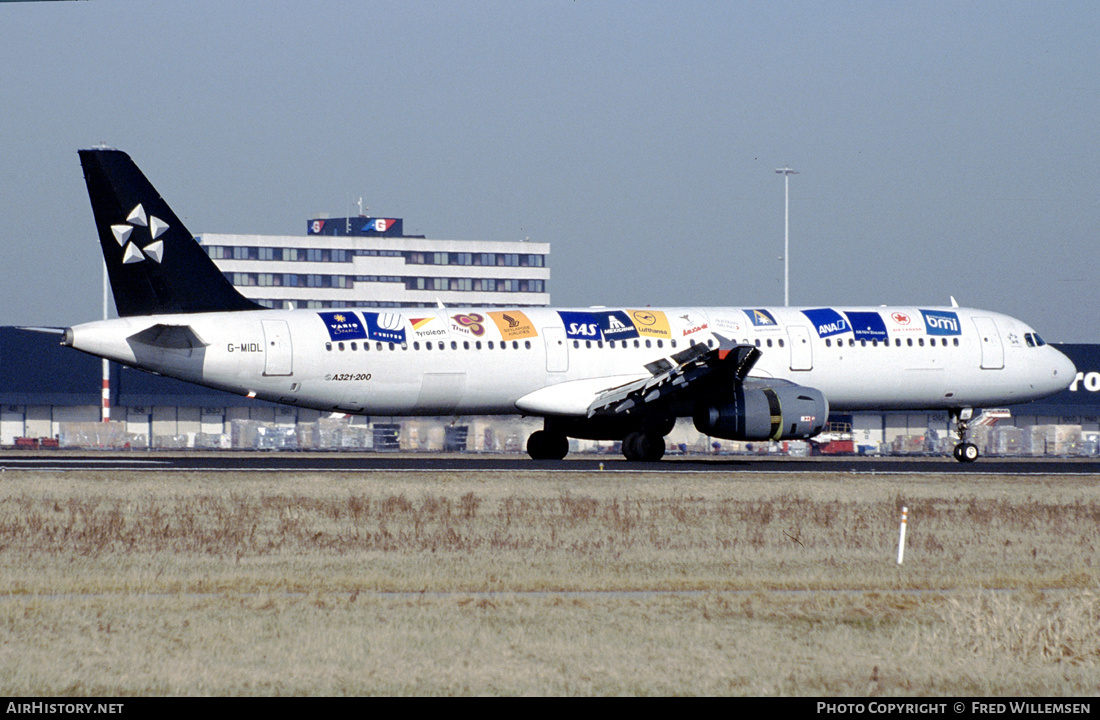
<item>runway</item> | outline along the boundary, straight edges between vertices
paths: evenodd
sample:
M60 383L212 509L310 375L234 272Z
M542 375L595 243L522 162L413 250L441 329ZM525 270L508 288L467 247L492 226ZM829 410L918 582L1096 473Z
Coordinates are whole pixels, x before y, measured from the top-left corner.
M0 471L17 470L57 471L100 471L283 472L437 472L534 471L556 473L582 472L637 473L764 473L803 474L829 472L860 474L1039 475L1100 475L1100 460L1088 458L983 458L967 465L946 457L822 457L806 458L742 456L671 456L657 463L629 462L617 455L575 455L561 461L536 461L520 455L373 453L331 453L228 451L196 452L116 451L60 451L13 451L0 454Z

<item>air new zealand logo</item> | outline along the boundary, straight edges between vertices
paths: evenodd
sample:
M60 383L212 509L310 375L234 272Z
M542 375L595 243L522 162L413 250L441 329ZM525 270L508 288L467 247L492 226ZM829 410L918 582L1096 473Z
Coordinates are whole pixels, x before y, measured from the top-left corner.
M155 216L147 215L142 205L138 204L130 213L126 219L126 224L111 225L112 234L123 249L123 263L128 264L142 261L147 257L158 263L162 262L164 251L164 242L158 239L170 226ZM139 247L138 238L134 236L134 230L138 227L148 228L149 236L149 242Z

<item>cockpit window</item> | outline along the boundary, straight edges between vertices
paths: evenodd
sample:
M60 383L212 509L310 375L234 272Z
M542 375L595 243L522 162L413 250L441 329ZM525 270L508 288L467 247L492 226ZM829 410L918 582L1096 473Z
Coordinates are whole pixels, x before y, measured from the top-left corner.
M1034 337L1032 333L1025 333L1024 337L1028 347L1035 347Z
M1046 342L1036 333L1032 334L1034 335L1036 342L1039 347L1045 346Z

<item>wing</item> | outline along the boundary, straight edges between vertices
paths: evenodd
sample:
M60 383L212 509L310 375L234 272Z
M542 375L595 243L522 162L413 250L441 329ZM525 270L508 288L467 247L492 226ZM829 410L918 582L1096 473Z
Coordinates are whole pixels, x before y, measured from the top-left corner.
M716 334L719 345L715 348L694 345L676 354L645 365L646 374L585 379L549 386L524 396L515 403L518 409L529 414L594 417L619 417L685 399L704 391L715 383L727 383L744 380L762 354L758 349L749 345L742 345Z
M695 394L716 383L730 384L734 381L743 381L761 356L760 350L750 345L742 345L716 334L719 346L713 349L700 345L694 345L672 356L671 361L663 359L645 366L652 376L631 382L601 392L587 408L587 417L629 414L645 408L651 408L660 403L671 403Z

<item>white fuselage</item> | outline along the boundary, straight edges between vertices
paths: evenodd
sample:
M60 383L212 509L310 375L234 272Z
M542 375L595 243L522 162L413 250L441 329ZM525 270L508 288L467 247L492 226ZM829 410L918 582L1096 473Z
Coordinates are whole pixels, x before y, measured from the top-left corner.
M78 325L68 330L66 343L77 349L135 367L237 393L282 403L339 412L386 415L553 414L553 385L576 395L575 406L563 403L561 414L581 410L588 395L651 374L644 365L668 358L697 342L717 346L716 335L761 348L762 356L750 376L786 380L822 391L832 411L931 409L997 406L1024 402L1056 393L1073 381L1074 367L1064 355L1047 345L1025 323L1003 314L964 308L576 308L455 308L441 309L248 311L130 317ZM540 392L536 404L521 399Z

